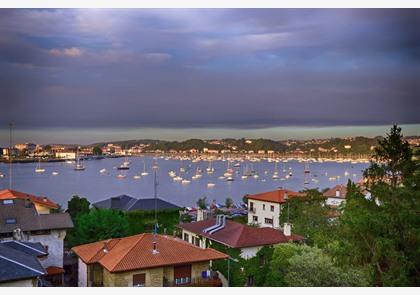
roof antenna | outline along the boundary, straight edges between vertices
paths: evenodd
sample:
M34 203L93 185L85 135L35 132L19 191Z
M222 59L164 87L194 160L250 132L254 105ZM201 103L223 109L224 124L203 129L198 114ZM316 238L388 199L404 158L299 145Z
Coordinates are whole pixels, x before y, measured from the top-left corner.
M9 160L9 188L11 191L12 187L12 129L14 125L14 123L9 123L10 134L9 135L9 152L8 150L9 156L8 154Z
M154 218L155 220L153 238L153 254L158 254L159 252L157 249L157 232L158 228L157 211L157 188L158 184L157 177L157 171L159 168L159 167L155 158L154 164L152 167L154 173Z

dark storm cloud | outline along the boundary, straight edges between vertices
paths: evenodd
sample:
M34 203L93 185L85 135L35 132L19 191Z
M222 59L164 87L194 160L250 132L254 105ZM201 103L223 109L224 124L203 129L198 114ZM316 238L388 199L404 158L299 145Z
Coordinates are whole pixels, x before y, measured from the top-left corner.
M13 121L26 128L65 127L181 127L258 128L293 125L304 126L369 125L397 123L420 123L420 117L415 107L419 103L420 85L420 12L414 9L354 10L311 9L299 10L278 9L216 10L4 10L0 11L0 126Z

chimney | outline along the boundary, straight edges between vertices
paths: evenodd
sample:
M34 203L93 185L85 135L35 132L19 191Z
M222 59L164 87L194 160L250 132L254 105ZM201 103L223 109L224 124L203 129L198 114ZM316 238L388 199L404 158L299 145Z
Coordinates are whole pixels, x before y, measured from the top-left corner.
M290 237L291 235L291 224L289 223L284 223L283 230L283 232L286 237Z
M103 251L104 253L108 253L109 251L108 243L106 242L104 242Z
M197 211L197 221L201 221L204 220L204 211L200 208L198 208Z
M153 249L152 253L154 254L158 254L159 252L157 249L157 242L155 241L153 241Z

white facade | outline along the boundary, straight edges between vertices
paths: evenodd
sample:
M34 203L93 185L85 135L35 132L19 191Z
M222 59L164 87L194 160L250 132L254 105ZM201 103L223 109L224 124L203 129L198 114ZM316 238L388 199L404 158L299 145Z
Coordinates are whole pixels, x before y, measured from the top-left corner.
M74 152L56 152L55 155L56 158L67 159L76 159L76 153Z
M340 206L344 201L345 203L345 199L341 198L337 198L329 197L328 199L327 197L326 204L329 206Z
M78 260L78 287L87 287L87 266L79 257Z
M244 259L249 259L255 257L260 249L263 247L261 246L257 246L255 247L242 248L240 249L241 251L240 256Z
M248 200L248 224L252 224L257 225L261 227L267 227L280 228L279 220L281 212L281 205L278 203L249 199Z

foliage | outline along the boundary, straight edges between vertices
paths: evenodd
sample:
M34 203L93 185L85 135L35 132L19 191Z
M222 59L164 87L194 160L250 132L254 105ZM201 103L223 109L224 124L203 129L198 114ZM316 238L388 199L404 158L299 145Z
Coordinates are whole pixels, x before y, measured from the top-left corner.
M206 209L208 207L208 203L207 198L206 196L203 197L198 199L196 205L197 203L197 206L201 209Z
M135 211L130 211L125 213L128 223L128 234L131 235L147 232L152 232L154 228L155 220L155 215L154 211L143 211L137 210ZM176 226L179 222L179 213L178 209L169 209L167 210L159 210L157 214L158 220L158 233L163 233L172 234Z
M420 286L420 260L418 251L420 243L420 219L418 213L420 209L419 205L420 195L420 178L419 163L414 161L406 143L402 141L401 129L393 125L390 134L383 140L379 142L375 157L381 163L373 163L364 173L369 179L365 189L370 194L367 198L355 184L349 183L345 209L340 219L339 232L339 243L335 254L342 265L369 267L374 270L374 284L380 286Z
M232 199L233 198L227 197L225 200L225 204L226 208L228 208L232 207L233 203L234 203Z
M66 212L68 212L74 221L79 215L89 213L89 209L90 203L87 199L82 197L82 198L77 195L73 195L71 199L68 202L67 208Z
M82 214L77 217L75 221L75 227L69 234L68 241L71 246L99 241L111 238L123 237L128 235L129 224L126 216L121 212L108 209L93 209L88 213Z
M98 146L94 146L92 151L94 155L102 155L102 149Z
M325 246L331 240L335 225L329 221L330 208L325 205L326 198L321 193L316 190L305 190L306 195L303 197L295 198L291 198L288 200L289 204L283 207L280 219L280 224L287 222L288 216L287 212L289 207L290 216L289 219L293 226L293 232L307 238L306 243L312 245Z

